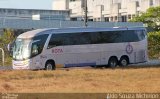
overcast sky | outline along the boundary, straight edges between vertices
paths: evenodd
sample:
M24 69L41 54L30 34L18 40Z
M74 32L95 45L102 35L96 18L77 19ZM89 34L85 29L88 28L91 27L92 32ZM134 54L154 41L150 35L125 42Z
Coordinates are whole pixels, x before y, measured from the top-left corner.
M52 9L52 1L54 0L0 0L0 8L11 8L26 9Z

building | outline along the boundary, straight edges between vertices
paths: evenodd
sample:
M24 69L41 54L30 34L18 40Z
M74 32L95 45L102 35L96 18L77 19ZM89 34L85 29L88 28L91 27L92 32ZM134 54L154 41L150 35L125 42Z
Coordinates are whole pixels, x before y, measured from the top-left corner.
M115 22L125 22L133 18L135 15L140 13L141 12L145 12L148 8L158 6L160 6L160 0L87 0L88 12L88 20L91 21L98 21ZM65 10L70 9L71 11L71 16L70 14L71 20L83 20L84 18L84 11L83 6L85 2L85 0L54 0L53 3L53 10Z
M0 8L0 29L6 28L23 29L40 28L56 27L59 27L55 24L52 23L56 21L59 21L70 20L70 10L51 10L35 9L16 9L4 8Z
M31 9L14 9L0 8L0 19L6 18L5 19L5 20L10 19L31 19L34 17L32 16L38 15L39 17L39 19L44 20L70 20L70 11L68 10L47 10Z

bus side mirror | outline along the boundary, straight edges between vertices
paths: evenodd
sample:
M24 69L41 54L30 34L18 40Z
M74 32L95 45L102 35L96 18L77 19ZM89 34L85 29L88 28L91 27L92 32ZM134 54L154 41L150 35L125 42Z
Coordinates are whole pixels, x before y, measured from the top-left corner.
M7 49L10 53L10 48L11 44L9 43L7 46Z
M11 58L13 54L13 46L14 42L13 44L11 43L10 42L7 46L7 50L9 53L9 54Z

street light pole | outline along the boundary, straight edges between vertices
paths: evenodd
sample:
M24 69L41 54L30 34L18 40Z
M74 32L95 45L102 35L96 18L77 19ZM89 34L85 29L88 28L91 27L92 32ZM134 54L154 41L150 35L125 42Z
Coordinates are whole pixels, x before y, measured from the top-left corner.
M87 0L85 0L84 13L85 14L84 18L85 26L86 28L88 26L87 21L88 23L88 17L87 13L88 13Z

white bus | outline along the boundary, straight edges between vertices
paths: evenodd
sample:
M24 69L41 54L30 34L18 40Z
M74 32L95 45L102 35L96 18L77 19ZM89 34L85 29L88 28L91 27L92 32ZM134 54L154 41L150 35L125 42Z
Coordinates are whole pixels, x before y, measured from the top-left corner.
M39 29L27 32L22 34L17 37L13 50L13 69L40 69L53 70L58 67L65 67L98 66L105 66L116 67L117 65L122 66L127 66L128 64L145 62L148 60L147 49L147 42L146 29L142 27L136 27L132 28L77 28L55 29Z

